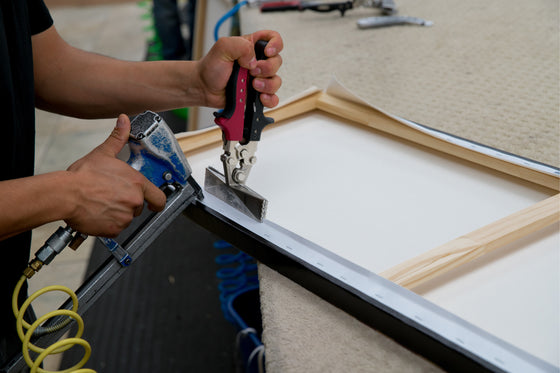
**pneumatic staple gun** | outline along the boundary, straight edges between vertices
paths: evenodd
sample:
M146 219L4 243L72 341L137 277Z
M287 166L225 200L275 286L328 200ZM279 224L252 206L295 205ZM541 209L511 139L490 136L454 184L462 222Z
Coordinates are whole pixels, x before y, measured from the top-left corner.
M148 111L135 117L131 123L131 130L128 145L130 156L127 162L130 166L140 172L151 182L162 190L167 195L167 201L164 210L145 219L143 224L139 227L120 244L117 240L101 237L97 237L105 245L122 266L128 266L132 261L130 245L140 239L144 240L164 230L174 218L190 203L197 197L203 197L199 186L191 176L192 171L173 133L162 118L155 113ZM36 254L36 259L45 264L49 264L57 254L68 245L74 249L87 237L79 232L75 235L71 228L67 227L58 230Z
M153 112L148 111L135 117L131 123L131 131L128 146L130 150L130 156L127 163L147 177L154 184L164 191L167 197L166 205L163 211L134 219L141 219L141 223L134 228L125 230L117 239L100 238L115 258L109 257L84 283L76 292L79 307L77 313L81 315L117 280L131 262L147 248L185 208L197 199L203 199L201 188L191 176L192 171L173 133L162 118ZM60 227L37 252L34 258L24 272L25 277L30 278L45 264L49 264L68 244L75 250L85 237L69 227L64 228ZM34 332L32 342L38 345L49 345L60 338L67 330L67 325L69 320L67 316L59 316L48 320L42 327ZM24 356L20 354L4 367L0 367L1 372L19 372L25 365ZM68 299L59 309L73 309L72 299Z

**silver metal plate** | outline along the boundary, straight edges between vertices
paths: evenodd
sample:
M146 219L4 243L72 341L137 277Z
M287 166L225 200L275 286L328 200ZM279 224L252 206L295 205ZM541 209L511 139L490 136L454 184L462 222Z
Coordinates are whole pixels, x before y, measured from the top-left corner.
M259 222L263 222L265 218L268 201L263 197L251 189L243 185L227 185L224 175L211 167L207 167L205 177L205 183L204 190L223 201L237 210Z

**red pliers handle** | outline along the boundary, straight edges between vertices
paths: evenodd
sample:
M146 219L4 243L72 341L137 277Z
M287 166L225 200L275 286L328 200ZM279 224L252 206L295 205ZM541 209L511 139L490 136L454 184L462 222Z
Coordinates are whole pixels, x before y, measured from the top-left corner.
M273 122L272 118L265 117L263 112L264 108L257 92L252 85L253 78L246 68L242 68L236 61L226 87L226 105L223 111L214 113L216 124L222 128L224 140L224 152L222 159L226 181L230 184L244 184L246 180L251 167L256 161L254 154L256 150L256 144L260 139L261 133L264 127ZM255 52L257 60L267 59L264 52L267 42L260 40L255 45Z
M262 130L266 125L272 123L273 119L265 117L263 113L263 106L260 100L258 92L252 86L253 77L248 72L247 68L241 68L235 60L232 72L226 87L226 105L223 111L214 113L215 117L215 123L222 128L226 141L259 141ZM264 52L267 42L260 40L255 45L255 51L257 60L261 60L266 59Z

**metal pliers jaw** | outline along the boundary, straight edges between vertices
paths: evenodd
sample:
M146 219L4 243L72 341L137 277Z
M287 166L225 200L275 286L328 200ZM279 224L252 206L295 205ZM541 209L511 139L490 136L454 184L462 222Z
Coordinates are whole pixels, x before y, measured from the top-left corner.
M258 143L254 141L251 141L243 145L237 141L229 141L225 140L223 148L224 152L221 156L221 162L222 160L227 185L245 184L250 172L252 166L256 164L257 160L255 155Z

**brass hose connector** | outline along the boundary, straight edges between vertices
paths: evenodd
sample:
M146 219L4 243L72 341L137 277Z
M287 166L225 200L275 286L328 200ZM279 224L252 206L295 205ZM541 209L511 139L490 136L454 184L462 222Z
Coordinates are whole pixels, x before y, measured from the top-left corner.
M23 275L28 279L29 279L36 273L41 269L44 263L37 259L33 259L29 264L27 268L23 271Z

